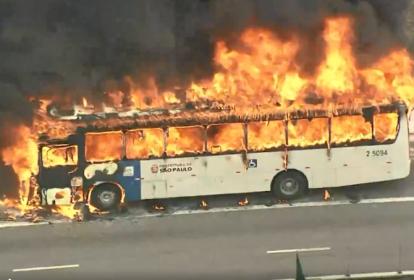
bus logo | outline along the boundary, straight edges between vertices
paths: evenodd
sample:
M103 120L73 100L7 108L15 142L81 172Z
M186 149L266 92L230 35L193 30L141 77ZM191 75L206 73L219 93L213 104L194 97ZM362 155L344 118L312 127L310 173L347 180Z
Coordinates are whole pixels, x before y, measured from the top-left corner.
M257 160L258 159L249 159L248 164L248 168L257 168L258 165Z
M159 170L158 165L152 165L151 168L151 172L155 174L156 172L157 174Z

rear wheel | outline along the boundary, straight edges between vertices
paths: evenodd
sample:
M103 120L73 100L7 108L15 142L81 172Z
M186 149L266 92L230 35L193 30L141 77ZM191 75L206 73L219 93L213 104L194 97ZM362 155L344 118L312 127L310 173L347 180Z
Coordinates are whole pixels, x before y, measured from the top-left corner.
M111 184L104 184L96 187L92 190L90 201L91 205L97 208L102 211L105 211L115 209L120 205L121 201L121 192L118 186Z
M297 171L292 170L288 170L278 174L272 182L271 190L274 196L279 199L290 200L299 198L303 196L306 192L308 188L308 183L306 177L301 173Z

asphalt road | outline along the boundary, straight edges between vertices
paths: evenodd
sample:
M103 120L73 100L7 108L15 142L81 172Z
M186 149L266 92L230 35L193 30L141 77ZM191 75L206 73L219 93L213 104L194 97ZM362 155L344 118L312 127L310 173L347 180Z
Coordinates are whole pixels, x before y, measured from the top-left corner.
M414 222L414 203L403 203L369 204L228 212L135 219L41 226L2 229L0 235L0 279L68 279L76 277L99 279L134 276L156 279L163 277L185 279L198 279L209 276L219 279L260 279L267 280L293 277L295 270L295 254L284 252L270 254L266 251L315 248L331 248L324 251L300 252L303 269L306 275L313 276L351 273L382 272L414 269ZM42 271L11 272L15 269L69 265L76 265L80 267Z

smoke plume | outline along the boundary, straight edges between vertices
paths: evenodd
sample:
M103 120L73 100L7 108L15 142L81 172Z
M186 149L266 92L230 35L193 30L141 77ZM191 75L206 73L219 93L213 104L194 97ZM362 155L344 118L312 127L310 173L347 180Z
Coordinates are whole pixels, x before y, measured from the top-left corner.
M324 45L321 35L324 17L346 14L356 16L355 31L356 39L354 49L361 65L370 64L396 46L405 45L405 16L411 1L407 0L222 0L199 1L193 0L124 0L120 1L106 0L39 0L35 1L19 0L1 0L0 5L0 150L13 145L15 136L12 127L18 124L30 126L38 104L34 101L29 101L28 97L43 98L70 103L84 95L93 101L103 98L102 92L126 86L123 81L127 75L139 83L152 75L161 89L177 85L185 86L190 80L208 78L213 74L215 66L212 59L214 54L214 42L224 39L231 47L242 48L237 36L250 25L269 28L286 41L293 32L300 34L301 46L296 61L304 75L312 75L323 56ZM6 178L4 173L11 174L8 167L0 166L0 178ZM4 180L5 185L11 183Z

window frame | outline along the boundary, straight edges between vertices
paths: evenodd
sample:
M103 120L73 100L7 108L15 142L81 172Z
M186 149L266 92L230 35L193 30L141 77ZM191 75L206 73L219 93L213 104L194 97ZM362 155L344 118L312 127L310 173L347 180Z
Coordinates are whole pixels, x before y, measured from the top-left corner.
M247 151L248 149L247 136L248 138L247 131L247 124L245 121L244 123L240 122L235 122L231 123L227 123L211 124L205 126L205 153L207 153L209 155L213 155L232 154L238 154L244 151ZM227 125L229 124L241 124L243 127L243 142L244 148L243 150L235 151L225 151L223 152L221 151L217 153L213 153L208 150L208 136L207 138L208 132L208 128L214 126L218 126Z
M165 136L165 129L163 128L135 128L133 129L129 129L124 131L124 142L125 158L129 160L141 160L156 159L163 158L166 149ZM163 144L163 146L161 155L159 156L150 155L149 157L145 158L135 157L128 157L127 153L127 136L128 132L135 131L141 131L150 130L153 129L161 130L162 134L163 140L162 138Z
M79 155L79 145L75 144L44 144L46 145L41 145L39 150L40 158L40 164L41 168L50 169L50 168L65 167L75 167L79 165L80 158ZM76 161L74 164L61 165L45 166L43 151L44 148L49 148L50 150L53 148L57 148L55 147L66 148L75 147Z
M202 155L206 153L207 151L207 130L206 126L198 125L194 125L192 126L184 126L168 127L163 129L164 133L164 153L167 158L173 158L186 157ZM203 135L203 144L202 151L201 153L195 152L193 153L189 152L185 152L179 155L169 156L168 157L167 148L168 144L167 143L167 134L169 134L169 129L173 128L178 129L194 128L196 127L202 129Z
M398 115L397 131L395 139L382 142L378 142L375 138L374 124L375 115L380 115L379 113L371 115L369 121L371 128L371 139L363 140L356 142L348 142L336 144L331 142L332 136L332 120L335 118L341 116L321 117L316 117L311 119L326 119L328 131L328 141L327 143L304 147L298 146L290 146L288 128L292 120L274 120L269 122L283 122L284 126L285 144L278 147L262 150L253 150L249 148L248 137L249 130L248 125L251 123L263 123L263 121L247 122L231 122L203 125L181 126L163 127L141 128L135 128L121 131L119 130L103 132L89 132L85 134L85 144L87 134L97 134L122 132L123 144L122 148L123 152L123 156L120 160L125 159L132 160L144 160L170 158L179 158L203 156L207 156L229 154L239 154L245 152L253 152L258 153L285 150L283 149L287 148L290 150L297 150L312 149L327 148L328 145L331 148L336 148L354 146L388 145L395 143L399 136L400 130L401 114L397 112L390 112ZM163 150L161 156L154 156L152 155L147 158L129 158L127 155L126 139L129 131L144 131L149 129L158 129L162 130L163 140ZM190 128L193 127L198 127L203 130L203 134L204 140L202 153L184 153L179 155L169 156L167 154L167 131L171 128ZM243 142L245 149L237 151L228 151L213 153L208 150L208 140L207 136L209 127L227 125L236 123L243 126L244 141ZM95 161L93 162L86 160L86 154L87 150L85 145L85 161L89 163L100 163L119 160ZM306 118L299 118L293 120L306 120ZM67 144L67 146L78 146L73 144ZM383 114L391 114L389 113L380 113ZM358 117L362 115L354 115ZM79 154L78 156L78 163L79 161Z
M84 138L84 161L90 164L104 163L109 162L117 162L124 159L125 157L126 152L125 147L125 133L121 130L113 130L115 131L95 132L89 132L85 133ZM93 134L97 135L108 134L113 134L118 133L120 132L122 136L122 156L118 159L98 160L94 160L92 161L87 159L87 149L86 140L87 136Z

